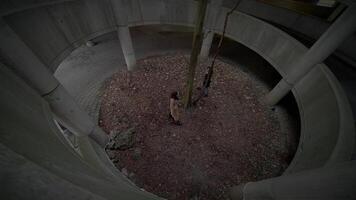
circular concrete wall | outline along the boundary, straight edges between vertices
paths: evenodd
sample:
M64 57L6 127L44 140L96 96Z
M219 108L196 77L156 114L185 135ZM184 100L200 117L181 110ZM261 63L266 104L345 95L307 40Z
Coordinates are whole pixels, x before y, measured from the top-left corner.
M132 26L154 24L168 24L190 26L194 25L196 2L189 0L174 1L170 0L158 0L146 1L142 0L124 1L76 0L72 1L54 1L50 3L29 3L15 6L5 5L2 14L3 19L41 60L44 64L54 72L58 65L69 53L89 39L94 38L102 34L116 30L117 26L124 25ZM298 104L301 121L301 136L299 146L296 154L285 174L322 167L329 164L345 161L351 158L354 142L354 130L353 119L349 104L337 80L324 64L320 64L294 86L293 93ZM248 47L256 52L269 62L283 77L289 77L291 69L291 64L306 52L307 48L290 36L277 28L253 17L239 12L235 12L231 15L227 30L228 37ZM208 15L215 12L217 19L214 23L208 18L207 28L221 34L225 14L229 9L222 7L216 7L209 11Z

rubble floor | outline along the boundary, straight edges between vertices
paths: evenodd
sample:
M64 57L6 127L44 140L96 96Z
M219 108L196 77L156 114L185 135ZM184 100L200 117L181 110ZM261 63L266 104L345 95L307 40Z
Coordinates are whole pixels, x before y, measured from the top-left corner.
M184 92L189 56L182 53L171 55L156 56L138 60L137 69L131 72L121 71L115 74L107 81L105 90L102 98L99 119L99 125L108 133L114 131L124 131L132 127L136 129L134 146L126 150L106 150L109 156L120 170L124 170L126 175L140 187L159 196L170 199L189 199L196 195L201 199L226 199L227 190L232 186L252 181L256 181L280 175L286 168L295 152L295 140L293 130L282 128L284 122L278 115L278 111L274 111L262 101L264 95L268 92L268 88L251 75L241 70L236 66L217 60L208 96L203 98L192 108L188 110L180 109L182 126L172 125L169 120L169 99L171 91L178 91L181 99ZM197 66L194 92L194 100L201 91L197 88L201 86L207 67L211 63L211 59Z

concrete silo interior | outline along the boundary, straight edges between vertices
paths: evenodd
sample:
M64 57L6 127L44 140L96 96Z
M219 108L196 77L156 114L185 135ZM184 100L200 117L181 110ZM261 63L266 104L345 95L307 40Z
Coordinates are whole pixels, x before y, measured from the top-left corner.
M356 199L356 173L355 151L356 75L356 2L351 0L113 0L20 0L16 1L1 1L0 8L0 109L1 113L0 138L0 199L7 199L204 199L258 200L264 199Z

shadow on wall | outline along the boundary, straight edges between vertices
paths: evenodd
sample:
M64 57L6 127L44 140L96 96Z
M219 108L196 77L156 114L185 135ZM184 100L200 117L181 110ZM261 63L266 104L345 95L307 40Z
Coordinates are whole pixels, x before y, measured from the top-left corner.
M236 63L241 67L243 71L250 73L261 81L265 84L270 88L276 85L282 77L267 61L255 52L242 44L233 40L229 38L225 37L222 45L220 53L221 57L226 58ZM213 44L211 50L211 54L214 54L220 37L216 34L214 38Z

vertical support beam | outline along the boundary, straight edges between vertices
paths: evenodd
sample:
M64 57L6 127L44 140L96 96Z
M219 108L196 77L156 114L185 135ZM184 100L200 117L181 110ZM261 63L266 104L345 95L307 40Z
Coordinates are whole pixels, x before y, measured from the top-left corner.
M130 9L128 4L124 1L116 0L110 0L110 3L117 27L118 36L123 54L124 56L128 71L129 70L130 71L134 69L136 65L136 59L134 50L131 37L130 32L128 25L128 17L129 15L128 10Z
M195 23L196 23L194 32L192 49L190 57L190 61L188 69L187 78L186 90L184 98L184 106L186 109L190 107L192 103L192 97L194 84L195 72L198 61L199 54L200 54L203 37L203 33L202 33L205 16L208 1L206 0L199 0L197 7L196 19Z
M26 82L19 77L13 70L11 70L6 66L0 63L0 81L3 81L0 84L1 90L5 92L5 98L1 99L4 106L8 105L11 109L7 112L14 112L16 116L28 118L26 123L31 123L32 131L38 128L44 128L49 126L42 126L37 123L39 119L33 120L29 119L30 116L35 118L39 117L42 118L44 124L48 123L47 119L52 116L47 114L41 116L41 115L36 114L33 116L34 113L24 113L24 107L30 108L25 110L37 111L43 109L43 104L41 103L41 98L38 94L34 96L34 91L36 94L36 91L28 85L25 86ZM90 140L88 136L83 134L79 136L77 132L76 139L78 140L79 154L83 159L85 161L93 167L98 170L100 170L100 173L105 174L109 177L116 176L100 159L100 157L96 151L94 151L98 149L96 142ZM45 133L50 134L54 130L47 130ZM41 140L42 139L40 135L36 135L37 139ZM31 99L28 104L26 97L27 98ZM13 83L14 87L10 87ZM47 110L47 107L44 109ZM44 101L43 97L42 101ZM15 104L13 103L15 100ZM31 107L35 106L35 108ZM21 140L22 138L18 138Z
M214 31L216 28L216 23L218 16L219 12L219 8L222 2L222 0L213 0L215 1L211 1L208 6L208 13L205 19L205 31L202 45L200 55L200 60L204 60L208 58L215 32Z
M323 62L342 42L355 32L356 28L356 3L347 8L344 12L328 29L307 52L292 64L291 69L287 77L284 77L273 89L266 97L265 101L270 105L274 105L280 101L292 88L294 85L313 69L314 66L318 64Z
M128 70L130 71L134 69L136 65L136 59L133 46L129 28L128 26L119 26L117 32L118 30L118 36L123 54L124 56L127 67Z
M213 40L214 36L214 32L210 30L205 32L203 41L200 54L200 60L206 60L208 58L211 47Z
M67 128L71 130L77 136L91 136L96 142L102 146L105 146L108 140L108 136L94 123L87 113L80 108L75 101L49 70L32 51L2 19L0 19L0 44L1 42L0 51L9 59L10 59L14 66L12 66L18 75L20 76L45 99L49 104L53 112L63 124L67 125Z

